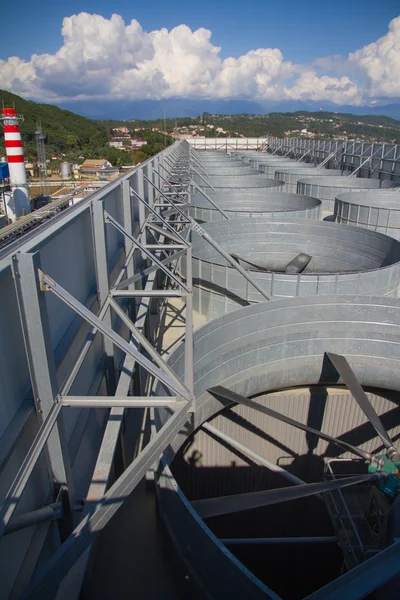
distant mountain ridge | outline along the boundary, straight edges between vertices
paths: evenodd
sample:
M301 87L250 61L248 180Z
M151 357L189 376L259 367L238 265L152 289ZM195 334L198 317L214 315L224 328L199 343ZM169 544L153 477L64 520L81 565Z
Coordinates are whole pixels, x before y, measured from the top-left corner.
M58 104L61 107L93 119L131 120L131 119L144 120L162 119L165 113L167 118L196 116L205 112L216 114L267 114L271 112L294 112L304 110L313 112L321 109L325 111L361 115L379 115L388 116L395 119L400 119L400 102L377 106L364 106L338 105L330 102L302 101L287 101L262 104L258 102L245 100L197 100L177 98L162 100L139 100L135 101L117 100L71 101Z
M207 111L207 123L212 127L204 132L212 137L220 126L229 135L242 135L246 137L284 136L287 131L296 136L305 128L313 135L328 139L334 138L400 142L400 122L387 116L379 116L380 108L376 107L367 115L361 116L362 109L355 115L351 106L341 106L344 112L340 112L337 106L330 103L299 103L295 102L276 104L268 110L256 103L250 102L217 100L213 101L189 101L182 99L172 99L168 101L142 101L134 103L126 101L122 104L118 101L107 103L107 113L101 114L105 106L101 102L85 104L85 108L98 118L92 119L53 105L29 101L9 92L0 90L0 98L6 107L15 105L18 113L24 114L24 121L21 128L26 158L33 161L36 157L35 136L36 121L41 121L46 140L46 156L60 155L70 160L107 156L110 151L109 141L112 135L112 129L123 124L123 117L128 121L131 131L138 127L149 143L163 143L165 138L150 140L151 128L164 129L164 107L166 115L166 126L170 133L177 124L186 136L192 130L187 128L194 123L199 127L203 123L199 116ZM78 110L80 103L70 103L67 108ZM137 112L151 118L139 120ZM106 120L99 119L107 114L114 118ZM392 105L392 113L396 114L396 105ZM186 116L175 117L179 113ZM0 128L0 141L3 134Z
M61 114L62 109L74 113L76 126L80 117L85 117L93 121L100 120L148 120L163 119L165 114L167 118L184 117L193 117L206 112L214 114L258 114L263 115L273 112L317 111L321 109L325 111L361 115L383 115L396 119L400 119L400 101L377 106L365 106L359 107L348 105L337 105L331 102L301 101L288 101L263 103L246 100L213 100L174 98L163 100L97 100L60 102L57 106L28 100L4 90L0 90L0 96L5 103L14 102L29 109L29 113L35 108L35 116L45 118L51 110L55 110L50 121L54 118L67 117L67 113Z

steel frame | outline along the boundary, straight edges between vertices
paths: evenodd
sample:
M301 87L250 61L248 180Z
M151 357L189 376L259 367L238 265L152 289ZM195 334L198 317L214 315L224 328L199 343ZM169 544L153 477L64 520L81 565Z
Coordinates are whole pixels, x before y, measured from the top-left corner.
M193 367L192 264L191 231L195 230L206 239L252 284L252 277L182 210L188 207L193 173L200 175L201 165L187 144L180 144L159 161L158 169L146 174L138 169L136 190L132 188L127 180L121 182L123 205L123 224L105 210L101 193L90 204L93 233L99 309L96 315L42 270L38 253L28 251L13 255L12 264L34 395L36 412L41 425L29 452L5 498L1 511L0 537L5 531L40 456L45 453L54 498L61 485L66 492L68 510L56 512L56 517L64 524L68 520L70 537L60 547L48 565L26 591L26 598L39 597L50 585L57 587L63 576L84 551L122 503L124 499L161 455L195 408ZM75 505L74 484L65 438L63 411L70 407L95 408L109 408L113 417L117 415L120 428L126 408L147 409L164 406L172 411L171 419L152 439L123 474L108 491L103 487L96 509L84 510L84 518L73 531L71 515ZM125 308L117 302L118 298L136 298L149 301L154 296L166 301L169 297L182 297L186 304L185 333L185 376L182 382L144 335L143 321L146 311L139 311L135 323L128 315ZM53 294L90 325L78 358L62 385L57 385L45 298L48 293ZM103 340L104 369L108 396L74 396L69 393L98 332ZM124 352L130 369L128 377L132 378L135 365L139 365L146 374L140 387L150 389L155 380L162 382L169 394L163 397L121 395L116 368L115 347ZM107 227L114 227L123 237L126 258L112 286L107 262ZM132 195L139 201L140 235L133 235L131 204ZM130 343L113 329L114 314L122 321L130 336ZM145 259L144 268L135 273L133 265L136 251ZM185 279L177 274L177 266L184 255L187 267ZM161 271L169 283L160 289L155 288L156 276ZM144 289L137 288L146 276L152 284ZM145 184L152 193L145 198ZM160 166L168 176L160 175ZM215 202L204 193L214 207ZM50 509L42 514L53 515ZM44 517L38 514L37 523ZM151 236L155 243L148 243Z
M22 251L11 258L37 415L40 426L36 437L8 492L0 513L0 536L4 533L41 453L45 453L54 500L61 487L66 490L67 509L56 514L71 533L48 562L36 575L22 596L27 599L54 597L56 590L67 573L91 545L97 535L109 521L138 483L159 459L196 409L193 369L192 258L191 232L195 231L205 239L269 301L267 296L240 265L183 210L188 207L193 173L203 179L198 158L187 142L181 142L159 155L151 173L147 164L137 171L137 189L133 189L126 179L110 187L121 186L123 201L123 225L104 208L104 189L93 195L90 202L94 239L99 307L96 315L43 271L36 252ZM111 409L88 497L89 502L78 525L74 529L71 515L75 505L74 483L65 438L63 411L73 406ZM185 331L185 373L182 382L144 335L145 320L151 298L158 297L165 301L172 296L182 297L186 304ZM94 485L96 474L105 470L112 460L126 409L149 409L166 406L171 412L170 418L158 432L154 431L150 441L110 487ZM84 339L79 356L62 385L57 385L45 298L46 294L53 294L92 326ZM97 333L102 335L107 396L78 396L69 394ZM107 227L114 227L123 237L125 260L114 282L110 282L107 254ZM149 393L140 395L129 395L128 390L136 365L141 367L140 387ZM138 236L132 232L131 196L138 198L140 229ZM131 318L132 311L117 302L117 297L142 299L135 318ZM125 352L124 371L117 378L115 347ZM114 313L122 321L129 335L129 342L114 330ZM155 380L162 382L167 395L154 397L150 394ZM180 260L185 255L187 268L185 280L177 273ZM134 258L138 252L143 258L143 267L135 273ZM157 273L162 273L168 283L159 290L157 286ZM400 542L382 553L397 557ZM352 581L358 574L351 573L344 577ZM329 597L341 598L342 589L337 592ZM375 582L388 579L377 575ZM381 562L380 555L370 561ZM139 286L146 276L145 288ZM155 243L147 244L150 235ZM166 173L166 178L160 174L160 168ZM303 147L300 152L311 152ZM212 199L201 193L214 205Z

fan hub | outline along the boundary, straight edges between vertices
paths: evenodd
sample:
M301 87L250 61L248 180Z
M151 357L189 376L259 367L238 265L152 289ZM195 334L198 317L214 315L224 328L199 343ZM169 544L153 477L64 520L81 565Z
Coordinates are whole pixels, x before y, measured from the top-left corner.
M382 455L376 458L381 458L381 464L384 465L380 467L374 462L371 463L368 468L368 473L373 473L378 472L385 473L389 476L382 483L378 485L378 488L388 496L392 498L396 497L398 488L400 483L400 462L395 462L386 456Z

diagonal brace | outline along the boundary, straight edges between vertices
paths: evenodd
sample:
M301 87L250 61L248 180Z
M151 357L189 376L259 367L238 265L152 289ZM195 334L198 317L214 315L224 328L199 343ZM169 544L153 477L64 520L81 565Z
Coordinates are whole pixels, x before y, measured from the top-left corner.
M128 238L152 261L165 273L174 281L188 293L191 291L188 288L182 281L179 277L178 277L171 271L156 257L143 245L136 239L131 235L110 215L105 211L105 220L110 223L119 231Z
M38 460L47 442L49 436L56 422L62 407L61 403L55 402L49 412L47 417L42 424L31 447L28 452L16 476L7 493L0 510L0 538L4 534L6 527L10 520L22 495L27 483Z
M40 278L43 291L50 290L68 306L88 322L95 327L105 336L109 338L117 347L127 354L132 356L138 363L157 379L163 383L167 388L182 396L188 401L191 397L189 390L182 384L178 384L146 358L135 348L105 324L95 315L58 284L47 275L40 271Z
M131 190L131 194L136 196L139 201L143 203L146 208L153 214L162 221L165 226L171 233L179 238L180 242L184 242L183 238L177 234L173 227L156 211L146 202L142 199L140 195L132 188L130 188ZM144 175L143 174L143 178L149 181Z
M184 386L180 379L147 339L138 329L119 305L113 298L110 298L110 305L115 312L128 328L132 335L136 340L146 351L157 365L161 369L172 379L179 385ZM143 294L147 294L144 290Z
M152 265L141 271L132 277L124 280L114 287L114 291L115 290L123 289L131 284L141 280L144 277L155 271L159 268L158 265ZM164 259L160 260L161 263L166 264L175 260L186 254L187 250L183 249L169 256Z

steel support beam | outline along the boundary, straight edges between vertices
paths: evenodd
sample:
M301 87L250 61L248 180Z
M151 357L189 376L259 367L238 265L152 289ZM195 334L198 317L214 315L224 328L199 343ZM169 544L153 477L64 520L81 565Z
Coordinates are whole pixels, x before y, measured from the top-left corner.
M92 219L96 273L98 298L100 307L104 305L108 297L110 286L108 263L107 248L103 202L98 200L92 203ZM110 395L115 393L116 385L116 378L114 348L113 344L109 338L103 337L104 362L107 390ZM110 309L107 307L102 321L110 328L112 327L111 314Z
M192 246L190 246L187 251L186 258L186 281L189 291L185 297L185 301L186 305L185 310L185 384L194 398L194 357L193 352L194 348L193 331L193 296L192 259ZM188 232L189 236L192 235L190 229Z
M131 190L129 180L125 179L121 184L123 211L123 217L124 229L131 234L133 233L132 227L133 221L132 217L131 194ZM134 275L134 268L133 257L134 245L129 239L129 238L124 237L125 255L127 262L125 269L126 277L129 278ZM131 257L130 261L127 257Z
M10 520L3 534L7 535L28 527L49 521L51 521L62 518L63 514L63 510L60 503L55 503L39 509L25 513L17 515Z
M183 292L176 290L166 289L168 290L164 290L153 290L149 291L141 290L111 290L110 294L112 298L117 297L128 298L155 297L159 298L178 297L182 297Z
M141 408L168 407L175 408L183 403L177 401L176 397L164 396L166 397L156 397L140 396L142 397L130 396L61 396L60 401L62 405L68 407L99 408L110 408L114 407L131 408Z
M13 271L20 315L34 398L35 407L38 417L39 423L44 423L53 410L55 401L59 390L53 352L51 342L50 329L45 298L40 289L38 273L41 265L38 253L32 254L19 253L13 256ZM63 420L60 414L55 432L49 437L46 458L50 469L53 492L57 492L56 487L66 484L72 507L74 501L74 484Z
M83 343L80 353L75 362L71 371L66 379L60 388L60 394L64 395L68 394L87 356L92 344L93 338L97 331L97 327L92 327L88 332ZM98 315L99 319L102 321L109 307L109 298L106 302L102 307Z
M177 247L181 247L183 246L188 247L188 245L182 236L177 233L171 228L174 231L169 231L170 227L166 230L150 221L145 225L150 229L151 229L157 233L161 234L165 237L176 242L179 246ZM167 220L163 222L167 225ZM150 247L147 243L145 247ZM177 246L169 246L173 248ZM157 216L160 216L157 214L156 212Z
M187 206L188 204L187 200L183 197L188 195L188 191L179 191L165 192L161 192L160 188L153 184L151 184L156 191L161 194L163 198L170 196L178 196L178 197L182 203L183 206ZM170 186L170 183L160 174L158 174L162 182L169 186Z
M187 219L187 217L183 211L179 208L177 204L172 201L163 191L153 184L151 184L154 188L160 195L172 208L176 209L176 212L181 215L184 219ZM157 216L161 219L164 224L166 222L165 221L157 212ZM184 206L188 206L188 202L185 202ZM178 194L180 193L176 192L178 196Z

